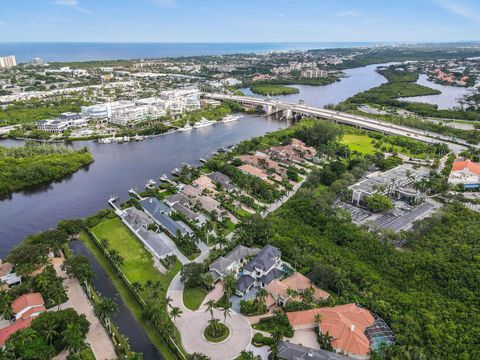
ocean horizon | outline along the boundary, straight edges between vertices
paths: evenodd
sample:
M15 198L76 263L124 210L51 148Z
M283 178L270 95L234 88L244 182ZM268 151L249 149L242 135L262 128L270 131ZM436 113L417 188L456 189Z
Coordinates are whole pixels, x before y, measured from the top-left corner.
M222 55L246 53L262 53L274 51L302 51L316 49L339 48L348 48L387 45L393 44L395 42L197 42L193 43L173 42L140 42L136 43L128 42L0 42L0 56L15 55L18 63L30 62L35 57L39 57L49 62L91 61L96 60L127 60L182 57L189 56L216 55Z

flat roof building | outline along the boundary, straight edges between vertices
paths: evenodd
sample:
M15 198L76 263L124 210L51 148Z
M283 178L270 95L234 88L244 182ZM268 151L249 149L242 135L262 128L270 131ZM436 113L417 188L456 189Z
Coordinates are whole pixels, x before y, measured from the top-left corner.
M0 57L0 69L3 68L11 68L17 65L16 61L16 57L13 55L9 55L11 56Z

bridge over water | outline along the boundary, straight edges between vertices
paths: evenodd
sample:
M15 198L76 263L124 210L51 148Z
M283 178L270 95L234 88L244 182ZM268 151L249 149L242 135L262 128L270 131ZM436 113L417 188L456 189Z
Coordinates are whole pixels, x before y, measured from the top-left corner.
M297 104L268 99L264 99L256 97L206 93L202 95L206 98L220 101L225 100L230 100L238 103L246 107L255 108L261 107L267 115L278 114L286 118L301 117L311 117L319 119L324 119L368 130L380 132L386 134L404 136L427 143L444 143L448 145L451 150L458 152L472 146L463 140L432 132L389 123L366 117L327 109L308 106L302 103Z

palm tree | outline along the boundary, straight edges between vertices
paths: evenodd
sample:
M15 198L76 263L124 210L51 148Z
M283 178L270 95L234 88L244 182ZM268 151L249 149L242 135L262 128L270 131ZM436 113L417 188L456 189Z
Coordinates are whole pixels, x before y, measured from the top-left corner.
M228 299L232 296L236 288L236 276L232 273L230 273L225 276L223 281L223 285L225 296Z
M283 338L283 331L282 329L278 327L274 327L271 333L273 341L273 343L271 347L271 351L270 355L271 355L273 359L276 359L278 348L279 343Z
M52 345L53 339L57 336L59 335L57 329L56 331L57 326L55 325L57 325L53 318L48 318L44 319L46 320L41 330L41 334L46 341L51 345Z
M222 308L221 307L224 318L224 324L226 324L226 319L227 317L231 317L231 308L230 310L231 305L230 303Z
M215 307L215 301L212 299L206 302L207 307L205 311L205 312L209 312L212 320L214 319L213 311Z
M105 297L100 297L98 301L94 306L95 313L106 325L109 332L111 331L110 317L118 313L119 310L118 305L113 299Z
M108 251L110 246L108 239L104 238L102 238L100 239L100 243L101 247L105 250L103 251Z
M84 340L85 335L83 333L78 323L71 323L67 325L66 330L62 333L64 342L69 350L75 354L79 352L85 345Z
M172 307L170 314L170 315L173 319L174 325L176 323L176 319L181 317L181 314L184 312L178 307ZM177 336L176 330L176 326L175 325L174 331L175 339Z
M257 293L257 298L261 303L265 303L265 301L268 295L268 293L264 288L260 288Z
M143 290L143 285L141 283L137 282L134 282L131 284L134 291L138 293L142 292Z
M118 270L119 271L120 266L123 265L124 261L124 259L116 249L112 249L111 251L110 249L109 255L110 259L115 266Z
M220 246L220 249L223 249L228 243L228 239L223 235L219 235L217 238L217 242Z
M212 335L215 339L216 335L216 331L218 328L219 324L219 320L214 318L212 318L212 319L208 321L209 325L210 328L212 332Z
M211 221L207 221L204 226L206 235L207 245L209 245L209 234L213 229L213 225Z
M286 291L286 293L289 297L293 299L297 297L298 296L298 292L295 290L289 287L288 287Z

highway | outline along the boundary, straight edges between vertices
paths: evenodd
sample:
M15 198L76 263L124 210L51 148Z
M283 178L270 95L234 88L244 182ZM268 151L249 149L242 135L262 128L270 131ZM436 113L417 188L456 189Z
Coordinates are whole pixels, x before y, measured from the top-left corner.
M246 96L240 96L221 94L216 94L204 93L203 97L215 100L229 100L237 102L244 105L266 107L270 109L270 113L274 113L282 111L290 112L291 115L297 115L327 119L340 123L358 127L364 129L380 132L387 134L403 136L409 137L427 143L446 143L452 151L458 152L463 150L472 145L463 140L440 134L385 122L357 115L304 105Z

